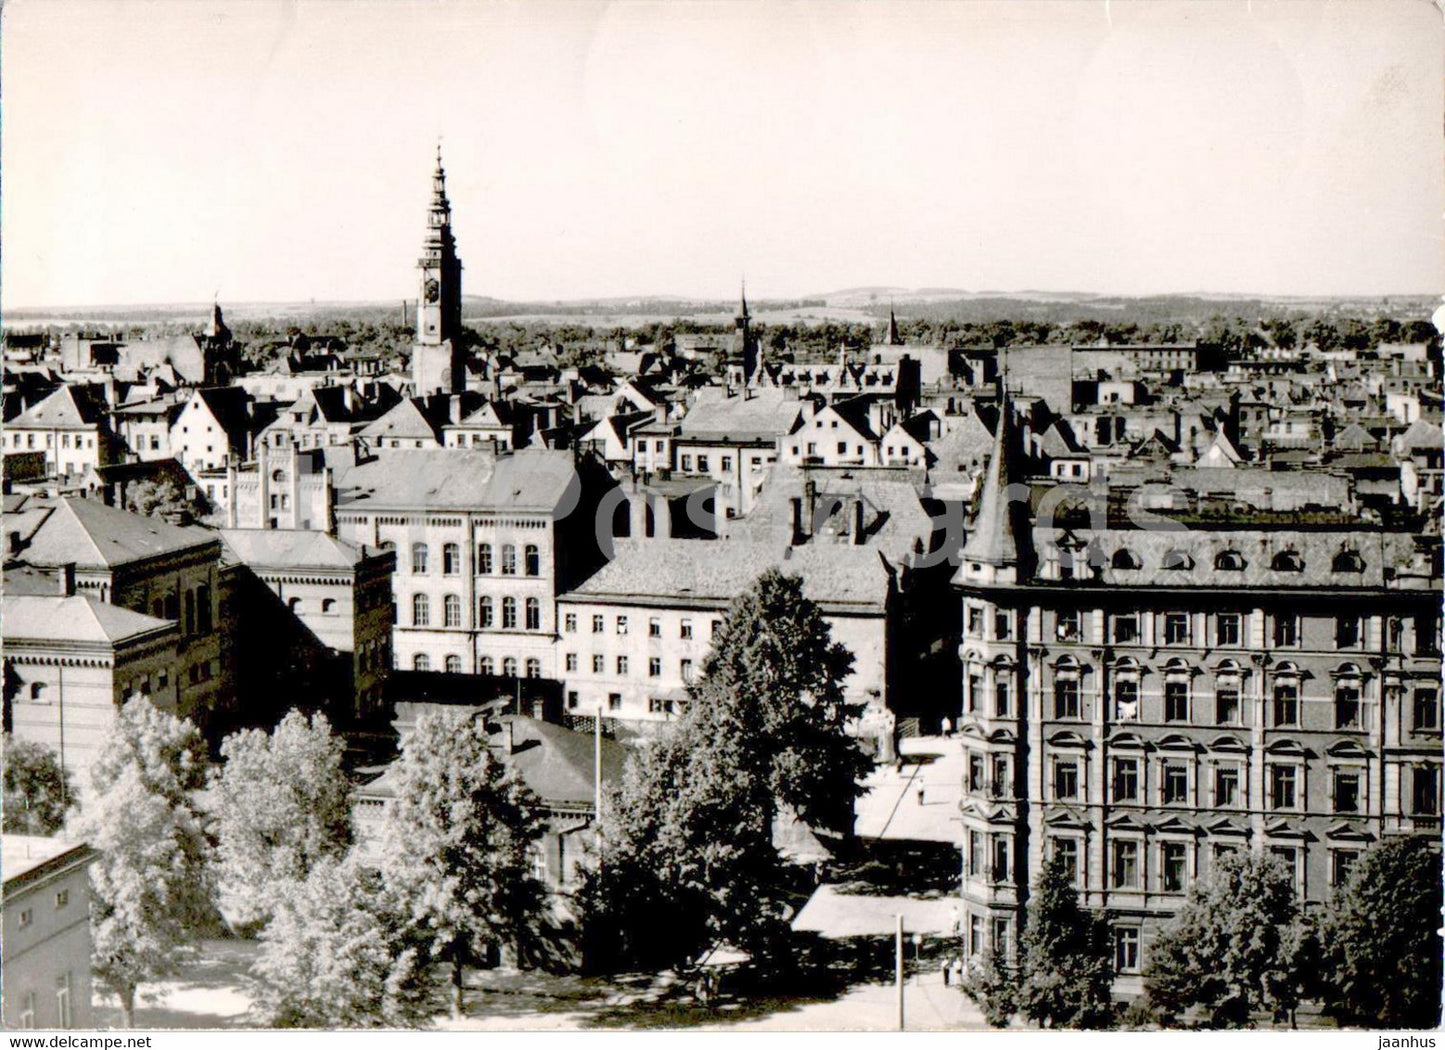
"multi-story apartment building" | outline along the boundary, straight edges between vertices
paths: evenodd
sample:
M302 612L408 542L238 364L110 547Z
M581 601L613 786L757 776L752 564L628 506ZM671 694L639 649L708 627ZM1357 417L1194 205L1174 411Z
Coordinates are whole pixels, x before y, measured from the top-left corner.
M961 734L965 751L963 884L968 948L1013 951L1030 882L1050 855L1066 858L1087 905L1107 909L1115 925L1116 963L1127 984L1142 965L1155 931L1221 853L1239 849L1271 850L1291 865L1303 900L1324 901L1368 843L1394 834L1440 835L1440 536L1390 530L1323 510L1286 514L1236 510L1226 522L1178 516L1147 529L1110 515L1028 514L1027 486L1010 491L1011 426L1001 425L977 513L955 580L963 605Z
M98 854L89 846L59 838L7 835L0 842L0 862L4 871L3 898L3 1023L8 1030L53 1029L90 1029L95 1027L91 1007L91 938L89 920L89 866Z
M805 595L819 605L835 640L846 645L856 661L844 688L850 700L882 712L889 700L889 637L896 593L895 574L875 550L862 546L803 546L734 540L716 541L652 539L617 543L614 559L587 580L557 599L560 628L557 675L564 683L566 708L572 712L637 722L666 721L686 703L686 686L698 676L729 605L769 567L803 576Z
M486 675L553 677L556 595L601 561L597 529L610 534L611 518L599 525L596 511L602 491L614 484L601 467L562 451L526 450L503 454L459 449L442 451L395 451L340 472L337 477L336 532L350 543L395 551L393 661L396 668Z
M806 404L780 390L748 391L731 397L720 391L701 396L678 424L655 423L634 432L634 464L639 471L671 470L682 476L711 478L719 484L717 513L725 518L746 516L753 508L758 493L778 456L779 442L801 425Z
M64 385L5 423L5 438L0 443L0 450L9 455L38 451L44 451L46 473L50 476L69 477L83 474L88 470L116 461L121 456L121 447L110 426L102 388L98 386Z

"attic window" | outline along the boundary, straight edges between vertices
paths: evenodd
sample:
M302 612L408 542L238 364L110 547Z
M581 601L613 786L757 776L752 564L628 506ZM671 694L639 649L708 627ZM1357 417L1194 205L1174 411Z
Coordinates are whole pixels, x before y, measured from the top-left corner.
M1121 548L1114 553L1111 566L1115 569L1138 569L1142 567L1142 563L1136 554L1127 548Z
M1332 562L1332 571L1338 573L1348 572L1357 573L1362 573L1365 568L1364 560L1357 551L1345 550L1336 554Z
M1242 571L1245 567L1245 562L1241 554L1236 551L1230 550L1219 553L1215 560L1215 569L1226 571Z
M1304 567L1304 561L1297 551L1287 550L1276 554L1272 561L1272 570L1286 572L1301 572Z
M1163 560L1163 568L1167 570L1191 570L1194 566L1194 561L1191 555L1177 548L1166 553Z

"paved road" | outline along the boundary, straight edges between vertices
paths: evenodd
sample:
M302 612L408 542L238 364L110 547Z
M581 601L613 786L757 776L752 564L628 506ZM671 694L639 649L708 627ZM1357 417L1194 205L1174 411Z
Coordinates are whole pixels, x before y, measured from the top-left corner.
M889 839L959 843L961 829L958 814L965 772L964 752L960 740L941 737L927 737L901 740L904 762L900 771L891 766L879 766L864 781L868 791L857 803L856 834L867 839Z

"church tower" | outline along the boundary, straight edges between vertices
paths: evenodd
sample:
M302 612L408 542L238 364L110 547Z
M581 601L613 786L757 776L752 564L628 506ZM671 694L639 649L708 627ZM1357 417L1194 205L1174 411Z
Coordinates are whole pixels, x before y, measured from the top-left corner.
M758 382L761 362L757 342L751 330L751 317L747 302L744 284L741 292L738 311L734 319L735 327L730 356L742 358L743 382L745 387L754 385Z
M466 378L461 321L461 265L451 227L450 207L445 188L445 174L438 146L426 232L418 265L420 272L420 291L416 315L416 338L412 350L413 396L424 396L436 393L458 393L464 391Z

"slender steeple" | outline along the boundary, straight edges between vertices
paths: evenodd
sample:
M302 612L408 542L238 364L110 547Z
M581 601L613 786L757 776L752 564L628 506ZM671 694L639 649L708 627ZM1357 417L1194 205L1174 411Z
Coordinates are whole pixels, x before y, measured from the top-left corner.
M898 346L904 344L899 331L893 305L890 301L890 309L887 330L885 340L885 344L891 346Z
M755 385L761 366L761 360L756 340L751 330L751 317L746 298L745 280L741 288L739 305L735 320L735 333L733 339L732 357L741 357L743 372L743 386Z
M1017 582L1020 553L1014 522L1015 514L1009 497L1010 459L1012 448L1012 408L1006 397L1001 397L999 418L995 430L993 447L983 482L977 512L961 554L962 560L956 580L960 582L991 583Z
M461 265L452 231L450 205L446 190L446 178L439 143L432 181L432 194L421 253L417 263L420 273L420 293L417 310L416 335L412 366L414 395L422 396L440 391L454 393L464 389L465 373L461 334Z

